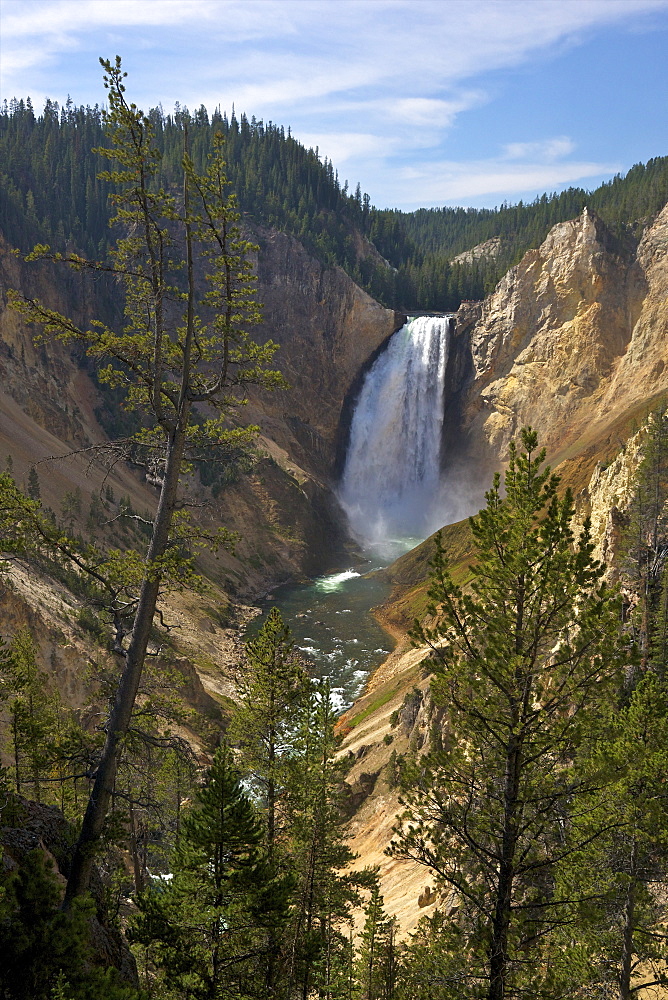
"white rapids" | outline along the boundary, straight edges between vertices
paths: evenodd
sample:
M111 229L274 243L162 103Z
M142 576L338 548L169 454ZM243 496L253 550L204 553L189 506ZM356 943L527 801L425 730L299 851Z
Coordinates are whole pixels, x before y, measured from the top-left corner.
M444 378L450 339L450 317L420 317L412 320L396 333L366 375L352 419L346 461L338 493L353 532L364 543L371 546L401 544L401 540L418 542L440 526L440 465L444 402Z

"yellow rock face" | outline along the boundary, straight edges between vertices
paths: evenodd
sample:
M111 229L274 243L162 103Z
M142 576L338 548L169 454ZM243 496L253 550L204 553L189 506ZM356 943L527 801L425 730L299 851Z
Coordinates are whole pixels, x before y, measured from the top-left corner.
M629 433L632 415L640 422L657 397L668 391L668 205L643 237L636 254L624 250L591 212L554 228L539 249L530 251L482 304L464 303L458 312L455 345L460 383L450 389L459 394L463 466L477 464L487 485L494 469L507 458L509 444L528 423L536 428L554 466L566 457L571 466L579 466L577 497L578 515L590 515L597 556L611 568L623 517L630 498L646 432ZM377 785L350 822L351 844L360 853L359 866L367 862L379 865L386 909L397 916L402 934L409 934L433 903L447 910L450 901L431 890L428 873L417 865L388 858L382 851L391 838L393 814L398 808L397 794L384 779L391 750L404 753L408 738L388 721L416 680L426 694L427 683L419 663L428 651L409 649L400 646L370 680L366 697L371 700L384 684L396 683L395 697L346 735L343 750L358 757L348 780L355 780L361 770L378 772ZM624 440L616 431L624 423Z
M643 402L668 390L668 205L644 236L635 256L625 251L594 215L586 210L578 219L555 226L539 249L528 252L520 264L511 270L482 305L481 314L470 334L473 381L466 391L463 407L465 432L503 460L509 443L523 425L531 424L551 454L563 449L586 433L607 425Z

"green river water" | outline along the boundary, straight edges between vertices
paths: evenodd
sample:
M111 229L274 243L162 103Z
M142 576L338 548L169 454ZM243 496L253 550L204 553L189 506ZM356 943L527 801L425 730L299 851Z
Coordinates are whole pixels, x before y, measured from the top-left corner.
M317 578L306 584L284 586L276 589L262 604L262 616L254 620L249 628L249 634L256 633L270 607L278 607L293 636L296 646L311 664L314 677L330 676L333 700L337 710L343 711L359 696L370 672L383 661L394 646L393 638L378 624L369 610L389 597L391 586L374 575L366 576L354 568L345 571Z

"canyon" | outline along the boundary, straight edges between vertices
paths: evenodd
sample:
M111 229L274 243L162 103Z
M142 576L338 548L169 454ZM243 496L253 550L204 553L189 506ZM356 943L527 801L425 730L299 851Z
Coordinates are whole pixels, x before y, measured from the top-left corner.
M444 493L443 522L458 522L477 509L494 472L506 463L509 444L526 424L535 427L551 464L575 493L580 516L591 515L600 556L613 560L616 512L623 508L639 452L634 435L648 412L668 392L668 205L647 226L638 245L620 240L590 211L554 227L539 248L529 251L483 302L463 302L455 316L444 374L441 477ZM188 700L197 710L216 719L234 690L230 672L239 655L239 627L254 599L278 584L362 562L363 557L348 530L335 494L354 409L366 373L407 317L379 305L339 268L320 264L292 235L256 227L250 233L258 244L258 296L265 306L258 339L272 339L280 345L276 360L289 386L272 394L250 392L245 416L260 428L255 463L216 493L201 487L207 518L240 533L236 551L203 561L212 589L205 599L179 596L170 608L182 627L170 658L186 680ZM6 306L6 289L14 286L88 322L100 305L98 290L82 275L61 279L48 265L28 268L3 244L0 260L0 468L11 458L13 475L21 485L35 466L44 503L58 511L68 493L79 490L83 520L94 495L109 486L139 511L154 509L156 490L138 471L120 463L108 471L93 449L106 441L103 397L84 358L55 344L35 345L30 328ZM422 650L412 648L404 636L413 616L422 609L431 544L428 540L384 571L394 593L377 614L398 646L369 680L364 695L341 717L342 753L350 758L351 846L359 853L359 865L379 864L387 910L397 916L405 933L438 901L422 871L384 856L398 806L391 756L424 746L434 713L429 694L429 665ZM77 599L49 580L14 564L0 578L0 632L8 633L27 622L39 645L40 664L70 703L84 708L90 695L82 667L96 656L89 637L76 623ZM454 524L446 535L453 565L466 565L466 526Z

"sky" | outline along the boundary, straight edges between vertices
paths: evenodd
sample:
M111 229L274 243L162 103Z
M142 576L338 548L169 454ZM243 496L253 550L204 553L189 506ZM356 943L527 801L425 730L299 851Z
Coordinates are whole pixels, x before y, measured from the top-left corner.
M373 206L404 209L446 205L492 207L573 186L592 188L636 163L668 154L668 0L0 0L0 99L30 96L37 111L48 97L62 103L70 96L75 104L105 104L99 57L122 56L129 97L146 110L159 104L169 113L177 102L193 111L203 105L284 125L300 141L332 160L340 179L369 193Z

